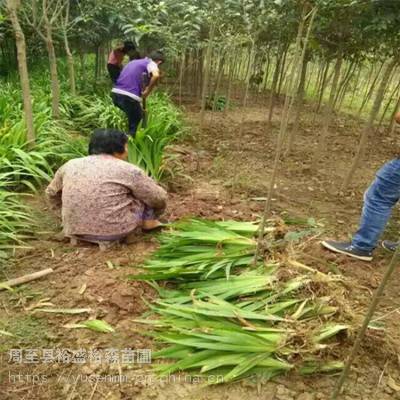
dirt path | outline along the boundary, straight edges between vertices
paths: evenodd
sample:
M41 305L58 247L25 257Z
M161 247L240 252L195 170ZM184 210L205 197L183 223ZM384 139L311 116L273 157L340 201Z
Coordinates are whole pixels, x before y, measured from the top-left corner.
M10 363L8 352L9 348L75 350L148 349L152 347L151 339L140 335L144 329L133 321L145 312L155 293L147 284L126 281L127 276L136 272L136 268L157 245L153 236L147 236L143 241L101 253L95 246L74 247L67 243L52 241L50 232L56 231L58 220L44 208L43 198L38 196L32 204L40 215L40 223L30 249L18 249L14 257L0 273L0 280L49 267L56 272L44 279L19 288L14 293L0 292L0 328L14 333L16 337L0 337L1 366L0 399L200 399L319 400L327 399L335 381L334 377L324 376L305 378L294 376L280 378L271 382L246 381L224 386L206 387L183 376L160 380L152 375L146 363L132 367L125 364L67 363ZM265 197L278 127L275 121L272 130L265 130L264 111L257 106L252 106L244 111L230 111L227 115L215 114L201 134L196 133L197 114L187 112L193 128L193 136L176 146L184 166L184 174L192 178L192 183L183 178L175 178L167 217L172 220L188 216L215 218L256 219L263 207L259 197ZM306 116L296 141L296 152L283 161L279 177L279 191L274 200L274 213L282 216L313 217L324 223L327 235L345 237L356 227L363 192L378 166L391 156L394 143L376 138L351 193L338 196L337 191L356 144L358 128L353 120L340 120L334 128L340 133L329 141L329 151L316 173L309 168L314 141L310 119ZM370 331L345 392L345 399L400 399L400 380L398 355L400 351L400 323L399 272L396 273L379 309L379 315L391 313L385 320L386 331ZM355 312L360 313L365 309L389 259L389 255L379 251L373 263L366 264L323 252L316 238L295 251L297 258L306 264L327 271L341 272L356 282L346 293ZM90 331L64 328L65 324L90 318L104 319L115 328L115 334L103 334ZM87 314L62 316L26 310L45 298L59 308L91 308ZM243 136L238 136L239 126L243 122ZM397 230L398 226L393 223L389 230ZM100 375L104 381L94 381Z

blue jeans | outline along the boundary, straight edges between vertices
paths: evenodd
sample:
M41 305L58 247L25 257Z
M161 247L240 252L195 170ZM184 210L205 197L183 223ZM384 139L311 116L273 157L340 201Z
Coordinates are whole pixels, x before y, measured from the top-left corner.
M393 206L397 203L400 198L400 159L394 159L385 164L376 174L376 178L365 193L364 198L364 203L359 228L355 234L352 241L352 245L359 250L371 251L375 248L380 237L390 217Z

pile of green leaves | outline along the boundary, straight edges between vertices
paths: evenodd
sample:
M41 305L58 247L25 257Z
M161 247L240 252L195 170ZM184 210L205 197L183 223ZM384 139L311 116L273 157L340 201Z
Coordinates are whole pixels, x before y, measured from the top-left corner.
M160 236L160 246L151 259L143 266L149 273L131 276L136 280L160 280L169 279L173 280L192 279L205 279L211 277L229 276L232 270L249 265L254 257L256 242L254 236L258 228L254 223L239 223L234 221L220 222L192 219L174 224L171 230Z
M203 375L211 374L222 377L218 382L228 382L254 375L258 375L268 379L293 370L306 374L337 371L343 367L342 361L331 358L329 351L338 334L347 330L349 325L339 322L344 319L335 299L321 293L329 293L328 285L333 284L333 279L326 275L323 282L315 280L315 273L289 270L287 266L275 262L265 265L260 261L255 268L251 263L255 248L255 237L258 226L252 223L231 221L219 222L192 220L178 223L172 226L171 230L160 235L161 247L143 267L151 273L130 277L134 279L148 279L150 284L157 289L160 298L152 304L150 314L136 322L150 325L154 329L148 334L164 347L152 355L157 359L171 361L156 365L156 371L162 375L166 375L181 371ZM170 281L174 286L161 287L151 279Z

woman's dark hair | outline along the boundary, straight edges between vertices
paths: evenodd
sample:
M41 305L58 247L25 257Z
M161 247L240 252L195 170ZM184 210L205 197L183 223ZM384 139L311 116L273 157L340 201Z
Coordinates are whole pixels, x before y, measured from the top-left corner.
M124 133L120 131L111 129L95 129L90 139L88 151L89 155L104 154L125 153L125 146L128 141L128 136Z
M125 41L124 44L123 51L126 53L130 51L136 50L136 48L135 44L131 41Z
M149 58L156 62L159 61L161 61L163 63L165 62L165 58L164 53L159 50L155 50L157 51L152 51L149 56Z

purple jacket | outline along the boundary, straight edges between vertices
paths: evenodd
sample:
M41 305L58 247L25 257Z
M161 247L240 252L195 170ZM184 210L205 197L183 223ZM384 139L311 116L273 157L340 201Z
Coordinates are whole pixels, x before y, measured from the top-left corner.
M133 98L136 100L141 101L142 89L142 84L143 74L148 72L148 66L151 62L151 58L144 58L131 61L125 66L121 72L119 77L112 91L113 93L122 94Z

